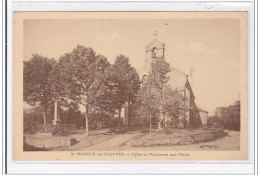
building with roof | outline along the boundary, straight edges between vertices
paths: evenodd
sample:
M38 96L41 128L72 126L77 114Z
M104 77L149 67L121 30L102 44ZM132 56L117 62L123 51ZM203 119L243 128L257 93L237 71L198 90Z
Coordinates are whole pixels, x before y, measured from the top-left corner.
M206 126L207 126L208 113L210 112L204 110L200 108L198 108L200 117L203 125Z
M196 123L201 123L198 109L196 106L195 100L195 96L192 90L192 88L188 79L188 75L181 71L171 66L170 67L170 72L168 73L169 79L167 83L173 90L178 90L179 93L186 99L184 102L187 106L189 110L188 111L184 116L180 116L179 118L185 118L186 123L190 124L190 125L196 127L194 126L198 124ZM145 53L146 51L145 65L139 70L139 74L141 79L144 80L151 70L151 64L154 59L162 58L165 59L164 55L165 53L165 44L154 39L154 40L145 47L146 48ZM165 123L169 120L171 120L171 118L166 116L160 116L159 127L165 126ZM178 124L183 127L184 123L182 122ZM182 121L184 120L179 120Z

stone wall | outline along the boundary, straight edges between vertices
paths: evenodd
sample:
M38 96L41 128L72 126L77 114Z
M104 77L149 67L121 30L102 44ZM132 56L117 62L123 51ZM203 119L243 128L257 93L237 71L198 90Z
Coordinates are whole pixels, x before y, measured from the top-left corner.
M61 147L68 147L73 145L76 144L76 140L75 138L65 137L59 137L43 135L28 135L23 137L24 141L24 145L26 146L25 150L30 150L30 146L32 148L38 149L37 148L41 149L45 149Z
M182 140L183 143L187 142L192 143L208 142L211 141L221 138L228 135L227 134L227 133L222 130L214 130L216 131L211 131L206 133L194 134L189 135L184 137Z
M160 138L152 138L148 137L142 138L137 139L129 143L132 146L164 146L181 145L185 145L197 143L213 141L214 140L227 136L227 133L222 130L215 130L213 131L208 131L203 133L193 134L188 134L179 136L175 136L174 134L167 135Z

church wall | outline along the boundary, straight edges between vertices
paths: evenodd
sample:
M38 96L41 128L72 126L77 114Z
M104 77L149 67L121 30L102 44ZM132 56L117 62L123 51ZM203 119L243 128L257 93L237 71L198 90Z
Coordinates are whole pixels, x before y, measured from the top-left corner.
M165 57L164 56L164 49L157 49L156 53L156 57L161 58Z

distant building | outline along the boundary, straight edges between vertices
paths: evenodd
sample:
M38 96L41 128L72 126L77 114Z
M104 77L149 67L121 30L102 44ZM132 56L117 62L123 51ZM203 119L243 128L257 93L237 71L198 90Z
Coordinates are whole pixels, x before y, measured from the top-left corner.
M194 126L194 124L198 121L196 120L200 120L199 113L195 103L195 97L188 79L188 75L177 69L170 66L171 72L168 74L170 78L168 82L168 83L173 90L178 90L183 96L186 100L184 103L186 104L189 110L185 115L186 116L180 116L180 119L186 117L186 122L191 125ZM165 51L165 44L154 39L151 43L146 46L146 55L145 64L141 70L139 72L140 77L143 81L145 78L149 73L151 69L150 66L153 60L157 58L166 58L164 57ZM160 117L160 123L164 123L168 120L170 120L170 118L164 117L165 118ZM184 123L180 123L181 126ZM163 124L159 124L160 127Z
M207 125L208 113L208 112L200 108L197 110L199 110L199 114L203 125L206 126Z
M223 107L217 107L216 111L215 112L215 116L219 117L220 118L224 116L223 113Z

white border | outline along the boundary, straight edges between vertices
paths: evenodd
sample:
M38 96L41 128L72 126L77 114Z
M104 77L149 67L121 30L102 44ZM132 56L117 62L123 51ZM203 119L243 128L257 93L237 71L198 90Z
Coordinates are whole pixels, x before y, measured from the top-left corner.
M206 174L219 174L223 173L228 174L252 174L254 170L254 152L253 148L254 142L254 106L253 102L254 98L254 29L254 5L252 1L238 2L164 2L153 2L149 1L141 2L123 2L119 1L109 2L102 1L98 2L93 1L89 2L72 2L68 1L64 2L49 2L9 1L8 3L7 26L8 30L7 35L8 39L7 78L7 96L8 100L7 119L8 124L7 129L8 137L7 156L8 174L37 174L35 173L46 174L58 173L67 174L91 174L95 173L104 174L104 173L115 174L123 173L130 174L173 174L189 174L193 173ZM183 163L177 162L171 163L167 162L159 163L131 163L127 162L123 163L97 163L67 162L55 162L49 163L21 162L13 161L13 154L12 143L13 137L12 114L13 84L13 65L12 52L13 40L12 36L13 30L13 11L248 11L248 24L249 60L248 64L249 86L249 115L248 125L249 137L249 160L245 162L227 162L223 165L223 161L219 162L200 162L196 161L192 163ZM206 8L208 7L215 7L213 8Z

